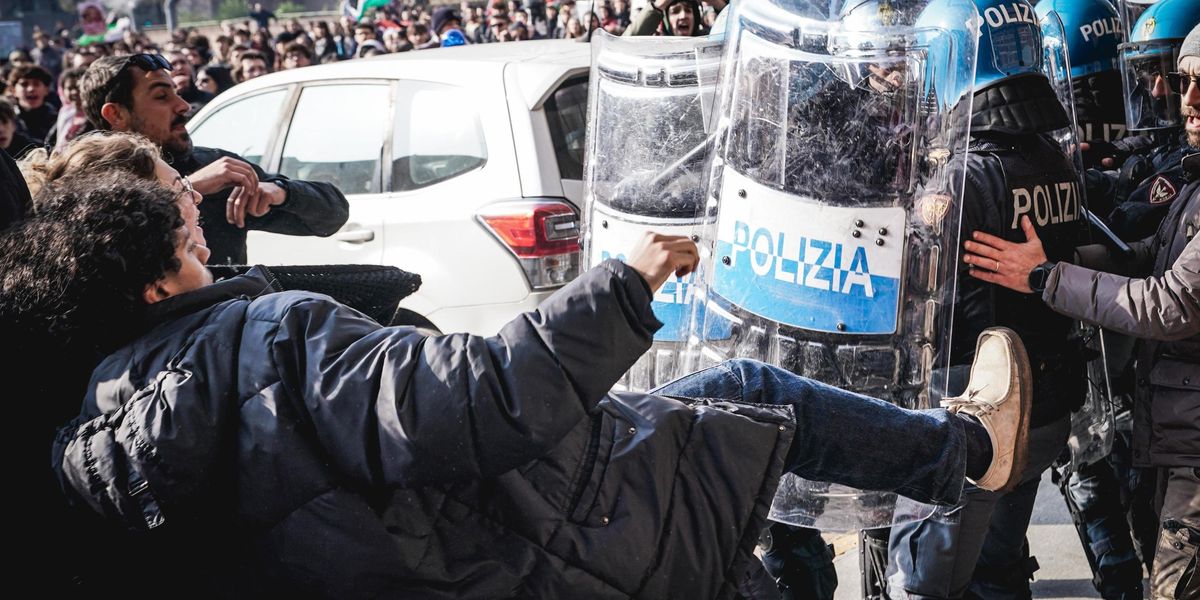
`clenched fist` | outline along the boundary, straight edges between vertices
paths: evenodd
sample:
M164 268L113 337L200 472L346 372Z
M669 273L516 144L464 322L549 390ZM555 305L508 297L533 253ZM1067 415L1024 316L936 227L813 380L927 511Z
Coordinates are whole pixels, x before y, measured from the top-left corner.
M692 273L698 267L699 253L695 243L687 236L666 235L653 232L646 232L630 254L627 264L641 275L647 282L652 291L660 288L672 274L682 277Z

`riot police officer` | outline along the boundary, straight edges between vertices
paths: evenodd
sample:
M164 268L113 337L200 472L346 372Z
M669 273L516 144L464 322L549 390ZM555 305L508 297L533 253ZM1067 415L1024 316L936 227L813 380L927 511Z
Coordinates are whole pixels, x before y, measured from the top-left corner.
M1088 195L1098 213L1101 206L1112 206L1110 217L1112 229L1126 240L1139 240L1153 234L1186 181L1180 162L1187 151L1188 144L1183 129L1179 95L1166 84L1165 75L1174 70L1180 45L1187 34L1200 20L1200 4L1192 0L1162 0L1146 10L1130 28L1128 41L1121 45L1121 68L1126 102L1126 126L1138 135L1110 146L1089 141L1089 154L1109 156L1113 171L1088 170Z
M1121 78L1118 66L1118 47L1124 37L1117 11L1107 0L1041 0L1034 8L1040 19L1052 11L1061 18L1066 35L1075 113L1079 139L1113 142L1126 136L1124 105L1121 99Z
M1065 500L1093 575L1093 584L1104 599L1139 600L1142 596L1142 569L1126 515L1127 499L1131 497L1127 477L1118 477L1118 469L1129 462L1128 445L1121 439L1114 442L1115 453L1089 459L1065 451L1051 473ZM1118 65L1118 47L1124 35L1117 12L1106 0L1042 0L1035 8L1040 17L1055 12L1063 21L1070 60L1074 105L1079 139L1090 140L1099 148L1124 138L1126 130L1121 75ZM1104 337L1110 365L1123 365L1132 347L1132 341L1110 333ZM1129 423L1128 410L1117 416L1117 423ZM1110 411L1080 412L1111 418ZM1096 384L1091 392L1113 388ZM1112 402L1106 393L1098 402ZM1079 450L1084 443L1071 445Z
M891 598L958 598L968 592L986 598L1028 597L1028 579L1037 564L1028 557L1024 540L1041 476L1066 446L1070 412L1081 404L1085 393L1084 362L1072 337L1074 322L1021 295L965 276L960 271L950 363L961 366L970 363L970 340L987 326L1002 325L1016 329L1028 348L1034 373L1030 450L1020 483L1007 493L966 490L963 501L947 515L893 527L889 543L888 593ZM1066 258L1086 236L1079 174L1068 154L1070 143L1059 143L1074 126L1043 68L1043 32L1032 6L1024 0L974 0L982 19L976 71L962 226L963 231L985 230L1006 239L1023 240L1021 220L1032 220L1050 255ZM952 367L949 377L953 383L959 373Z

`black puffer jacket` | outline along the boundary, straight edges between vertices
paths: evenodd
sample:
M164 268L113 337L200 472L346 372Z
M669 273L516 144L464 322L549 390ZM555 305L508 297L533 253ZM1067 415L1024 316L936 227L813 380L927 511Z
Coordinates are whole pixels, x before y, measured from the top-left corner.
M650 289L638 274L619 262L607 261L489 339L457 334L428 339L411 328L384 328L321 295L287 292L247 298L264 284L248 275L158 304L159 326L104 361L95 373L88 402L100 416L62 431L55 455L71 496L135 530L181 528L195 533L189 547L209 548L240 566L212 573L244 580L217 588L252 590L266 579L272 592L324 597L567 598L730 597L749 563L794 430L789 408L683 402L641 394L607 395L609 388L649 346L656 322L650 308Z

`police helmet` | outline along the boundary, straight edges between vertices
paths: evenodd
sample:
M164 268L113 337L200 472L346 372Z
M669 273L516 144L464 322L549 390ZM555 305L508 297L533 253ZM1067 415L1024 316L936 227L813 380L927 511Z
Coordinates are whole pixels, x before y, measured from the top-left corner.
M1128 41L1120 46L1120 65L1126 96L1126 126L1133 130L1148 130L1179 127L1183 122L1180 116L1180 99L1166 84L1164 75L1177 69L1180 48L1183 39L1200 21L1200 3L1196 0L1161 0L1148 8L1129 29Z
M1117 10L1106 0L1042 0L1034 8L1040 19L1052 11L1058 14L1063 23L1071 66L1070 74L1073 79L1117 69L1118 47L1123 37Z
M975 77L975 93L979 92L1016 76L1028 74L1043 74L1043 44L1039 18L1032 5L1026 0L974 0L980 16L980 30Z

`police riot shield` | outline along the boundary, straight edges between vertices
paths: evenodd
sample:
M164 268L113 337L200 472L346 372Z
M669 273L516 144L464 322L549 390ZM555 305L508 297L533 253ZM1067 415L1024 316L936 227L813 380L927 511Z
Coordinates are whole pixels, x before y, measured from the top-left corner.
M1129 35L1133 26L1138 20L1144 12L1159 0L1120 0L1116 3L1120 13L1121 23L1125 39L1129 39Z
M1072 428L1068 442L1073 468L1094 462L1110 454L1115 433L1115 413L1106 353L1105 332L1097 326L1080 322L1076 329L1076 343L1086 360L1087 390L1083 405L1071 415ZM1048 11L1040 19L1043 42L1043 62L1044 70L1073 125L1050 133L1071 159L1079 176L1078 189L1083 206L1087 211L1083 164L1078 142L1070 62L1065 30L1057 11Z
M705 171L712 146L711 123L722 44L702 38L615 37L599 30L594 36L587 135L583 248L590 266L614 257L622 259L647 229L666 234L692 235L703 203ZM653 295L653 311L664 325L656 334L652 347L621 380L620 387L641 392L671 380L678 367L675 359L686 333L692 275L682 278L672 277Z
M970 0L922 1L859 0L831 17L813 4L783 0L742 0L734 4L721 73L719 118L701 238L708 255L699 270L685 365L691 371L734 357L755 358L813 379L913 408L934 406L945 391L932 384L932 373L947 366L959 239L959 226L979 16ZM874 528L927 517L933 507L898 501L895 494L856 490L786 474L770 511L772 520L826 530Z

